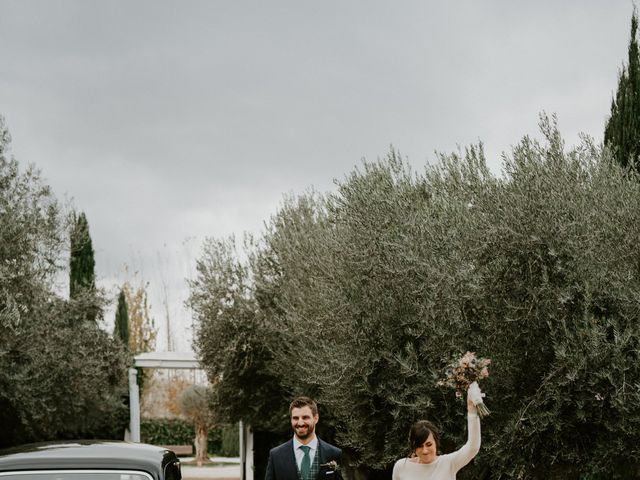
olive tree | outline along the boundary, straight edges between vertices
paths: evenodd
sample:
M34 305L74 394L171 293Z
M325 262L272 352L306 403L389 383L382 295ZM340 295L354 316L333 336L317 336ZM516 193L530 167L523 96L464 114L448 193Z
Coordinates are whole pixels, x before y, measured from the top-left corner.
M195 346L212 386L212 408L223 422L233 423L243 420L249 424L270 429L277 429L282 420L283 404L286 400L279 379L269 370L274 358L269 347L275 342L274 330L260 310L253 294L252 284L248 265L239 260L234 238L223 240L209 239L205 244L202 255L197 264L197 277L191 283L190 305L193 309L197 324Z
M640 462L638 416L640 365L638 361L640 272L636 247L640 235L639 182L612 159L610 152L585 138L576 148L566 149L554 119L541 116L541 141L526 137L503 157L503 174L497 177L487 169L482 144L439 158L439 162L416 174L394 150L382 161L364 163L336 185L336 191L326 196L307 194L286 200L269 222L261 240L246 245L241 255L224 242L206 248L195 293L202 300L196 310L203 321L198 338L203 363L228 390L217 403L241 418L272 402L280 412L292 394L306 393L320 400L322 435L332 437L345 450L347 463L365 477L387 473L397 458L407 454L406 435L413 420L429 417L443 428L442 452L462 446L466 437L465 407L436 383L450 358L470 350L493 359L490 377L483 383L493 415L483 421L483 448L472 464L459 473L461 478L559 478L563 477L628 478L636 474ZM251 384L234 384L251 365ZM250 398L255 402L225 402Z
M53 194L33 165L24 169L9 153L10 137L4 119L0 116L0 330L0 447L31 441L86 437L115 438L121 436L127 421L127 410L121 399L126 387L125 354L121 347L93 322L83 322L89 312L95 313L103 300L97 292L67 300L56 294L55 283L64 264L69 223Z
M214 425L214 419L209 407L209 391L207 387L196 385L191 385L181 392L177 398L177 401L182 415L194 426L195 432L195 439L196 455L195 460L198 466L202 466L203 462L208 462L207 445L207 438L209 429Z

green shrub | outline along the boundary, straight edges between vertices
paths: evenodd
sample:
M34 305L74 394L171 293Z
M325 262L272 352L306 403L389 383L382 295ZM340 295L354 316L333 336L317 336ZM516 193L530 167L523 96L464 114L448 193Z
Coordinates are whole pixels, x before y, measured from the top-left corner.
M193 444L194 436L194 428L180 418L153 418L151 419L141 419L141 442L157 445L189 445Z
M219 451L219 455L225 457L239 457L239 428L237 424L223 425L218 431L221 433L221 445Z
M193 445L195 436L194 428L185 421L179 418L146 418L141 420L141 442L156 445ZM215 427L210 429L208 435L207 448L210 455L229 457L237 457L239 454L239 434L237 424Z

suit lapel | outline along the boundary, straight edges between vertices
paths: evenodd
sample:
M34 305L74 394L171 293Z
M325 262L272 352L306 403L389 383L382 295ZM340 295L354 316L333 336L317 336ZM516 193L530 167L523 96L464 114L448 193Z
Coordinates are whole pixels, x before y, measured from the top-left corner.
M297 464L293 448L293 438L288 443L287 453L284 459L283 466L285 470L283 478L290 479L299 479L298 473Z
M318 439L317 448L317 455L319 455L319 464L327 463L326 462L324 450L322 447L322 442L319 437Z

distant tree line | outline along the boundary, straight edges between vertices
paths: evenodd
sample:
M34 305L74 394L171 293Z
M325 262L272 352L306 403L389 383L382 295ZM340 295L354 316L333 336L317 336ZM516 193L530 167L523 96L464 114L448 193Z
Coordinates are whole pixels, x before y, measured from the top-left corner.
M313 192L288 199L268 223L261 238L247 238L240 247L233 238L207 241L200 257L189 300L199 323L195 344L214 387L213 410L225 421L245 420L266 433L288 435L287 404L292 396L303 392L319 399L324 433L344 448L353 473L369 478L386 477L394 460L407 454L407 428L418 418L434 419L444 430L443 452L464 444L466 436L465 406L435 384L451 357L470 350L494 360L485 388L492 415L483 422L483 446L475 462L460 473L460 478L637 478L640 459L640 258L637 247L640 236L640 185L637 174L618 165L607 148L597 146L587 139L574 149L566 149L554 119L541 116L542 142L525 136L504 158L500 178L486 167L482 144L439 158L439 163L415 174L395 150L379 162L365 162L337 184L336 192L324 196Z

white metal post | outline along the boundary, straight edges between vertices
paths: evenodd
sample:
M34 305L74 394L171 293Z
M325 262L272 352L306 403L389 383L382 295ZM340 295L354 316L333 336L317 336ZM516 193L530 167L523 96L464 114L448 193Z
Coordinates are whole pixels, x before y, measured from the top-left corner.
M254 456L253 435L253 431L251 425L247 424L244 427L245 458L245 480L254 480Z
M244 432L244 427L243 422L244 421L240 420L238 425L239 431L239 444L240 466L240 480L246 480L246 469L245 471L246 466L245 462L246 456Z
M138 443L140 442L140 411L139 388L137 382L137 369L133 368L129 368L129 392L130 414L130 427L131 441Z

